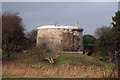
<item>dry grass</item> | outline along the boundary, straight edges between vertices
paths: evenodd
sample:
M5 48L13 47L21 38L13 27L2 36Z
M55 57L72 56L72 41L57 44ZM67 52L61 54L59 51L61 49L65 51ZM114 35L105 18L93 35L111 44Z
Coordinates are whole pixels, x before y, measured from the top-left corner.
M91 78L96 78L109 77L109 76L112 71L109 69L105 69L104 71L99 68L96 68L92 70L88 67L87 66L85 70L84 67L85 66L73 66L75 67L68 65L57 66L50 65L50 66L46 68L42 68L42 66L34 67L33 66L29 64L30 65L23 63L16 63L18 64L12 63L5 63L7 64L3 64L3 76L15 76L30 77L55 77L70 78L83 78L89 76L90 78L93 77ZM117 70L113 72L115 72L115 74L111 77L118 77ZM39 64L40 66L40 63Z
M35 77L42 78L46 77L61 78L99 78L110 77L111 71L112 73L112 77L118 78L118 71L117 67L114 71L113 73L111 68L104 67L105 65L109 65L108 64L103 62L101 63L97 62L96 59L79 54L60 54L60 55L59 59L58 57L55 64L51 64L47 62L42 62L41 60L41 56L37 57L35 53L28 52L26 53L20 53L12 55L8 61L3 61L2 66L2 73L4 77L8 76L13 77ZM49 56L47 54L47 57L56 55L54 54L49 54Z

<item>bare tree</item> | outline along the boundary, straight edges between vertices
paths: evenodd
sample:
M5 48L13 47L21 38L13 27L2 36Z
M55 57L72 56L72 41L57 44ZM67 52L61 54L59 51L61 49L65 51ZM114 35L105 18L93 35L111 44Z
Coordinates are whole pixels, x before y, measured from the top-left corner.
M8 54L10 50L11 51L15 50L14 49L14 46L23 46L24 39L25 37L25 33L24 32L25 28L23 24L22 23L22 19L19 15L18 13L5 12L4 14L3 12L2 19L2 46L3 50L9 51L7 52Z

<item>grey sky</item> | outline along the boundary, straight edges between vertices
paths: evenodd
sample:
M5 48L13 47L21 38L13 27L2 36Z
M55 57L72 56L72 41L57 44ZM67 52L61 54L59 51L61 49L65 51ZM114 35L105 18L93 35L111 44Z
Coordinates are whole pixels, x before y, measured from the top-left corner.
M101 27L103 25L109 26L112 21L112 16L114 16L114 11L115 13L118 9L118 3L116 2L74 2L63 2L65 3L59 2L54 3L52 2L44 2L46 3L40 2L3 2L2 5L2 10L3 12L10 11L15 12L19 12L21 17L22 17L23 21L23 22L26 26L27 31L30 31L37 28L42 25L54 25L56 21L57 22L61 25L69 25L74 26L78 20L79 24L79 26L84 29L84 34L89 34L93 35L97 27Z

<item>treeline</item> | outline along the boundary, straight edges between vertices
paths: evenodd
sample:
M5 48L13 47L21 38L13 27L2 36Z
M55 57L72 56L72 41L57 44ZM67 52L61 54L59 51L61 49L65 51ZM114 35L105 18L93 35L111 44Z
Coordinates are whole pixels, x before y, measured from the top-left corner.
M84 47L84 54L88 55L95 54L97 56L101 56L101 60L105 60L105 61L107 60L111 62L114 62L116 58L118 55L119 53L120 55L120 11L118 11L116 12L114 17L112 17L113 22L112 23L111 22L112 26L108 26L107 28L107 26L103 26L99 28L97 28L95 32L95 36L90 35L88 34L84 35L83 39Z

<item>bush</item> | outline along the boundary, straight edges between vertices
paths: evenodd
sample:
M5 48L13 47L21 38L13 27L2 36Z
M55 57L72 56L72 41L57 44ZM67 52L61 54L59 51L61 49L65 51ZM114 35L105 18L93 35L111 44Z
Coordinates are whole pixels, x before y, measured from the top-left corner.
M42 61L42 59L44 59L47 55L47 51L46 50L39 47L34 47L34 48L28 51L28 52L30 55L28 56L30 56L27 62L33 62Z

